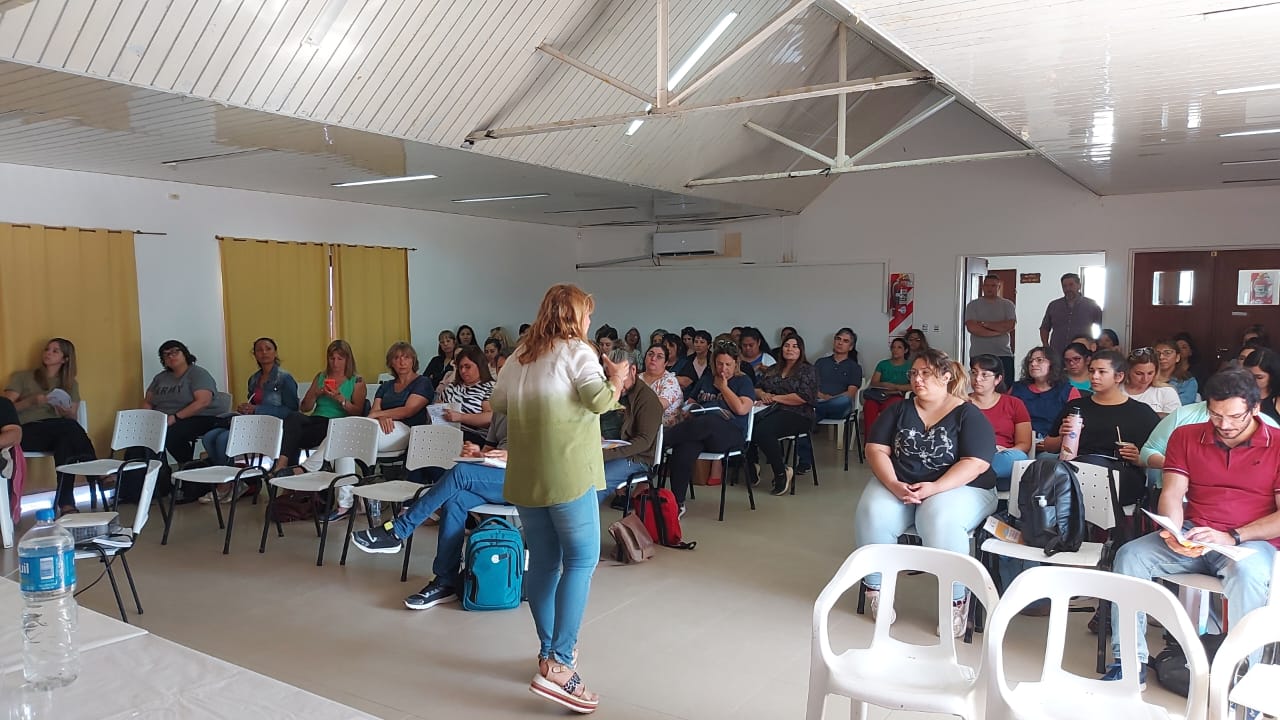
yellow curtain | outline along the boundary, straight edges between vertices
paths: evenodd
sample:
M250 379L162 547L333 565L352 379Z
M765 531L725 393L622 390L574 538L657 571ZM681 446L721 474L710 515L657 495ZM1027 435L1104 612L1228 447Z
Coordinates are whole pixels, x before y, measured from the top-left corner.
M7 380L12 372L36 368L44 345L53 337L65 337L75 345L80 393L87 406L90 435L100 456L107 455L116 411L138 407L143 395L140 325L133 232L19 225L0 223L0 339L0 380Z
M233 406L245 400L248 379L258 368L252 354L252 342L259 337L269 337L276 341L282 366L290 371L299 383L308 382L325 367L325 351L329 338L329 260L326 245L220 237L226 339L230 385L227 389L234 398Z
M407 268L407 250L400 248L387 248L334 245L333 249L336 328L339 336L350 343L357 359L357 367L367 382L374 382L380 373L385 372L385 354L390 345L398 341L410 341L410 331Z

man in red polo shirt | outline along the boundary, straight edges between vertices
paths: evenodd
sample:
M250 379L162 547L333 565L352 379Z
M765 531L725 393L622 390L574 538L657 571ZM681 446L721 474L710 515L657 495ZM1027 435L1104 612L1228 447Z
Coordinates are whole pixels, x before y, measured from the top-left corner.
M1258 421L1260 393L1250 373L1235 368L1215 374L1204 387L1210 422L1181 426L1171 434L1165 456L1159 512L1183 527L1188 540L1225 545L1240 545L1256 552L1237 562L1202 547L1186 548L1166 531L1150 534L1122 546L1114 561L1114 572L1147 579L1175 573L1200 573L1221 577L1228 602L1228 622L1233 625L1249 612L1267 604L1274 555L1280 544L1280 432ZM1137 637L1144 686L1147 657L1145 617L1139 617ZM1120 680L1120 663L1111 664L1103 680ZM1119 632L1113 629L1113 650L1119 658ZM1113 606L1112 627L1117 629L1119 622Z

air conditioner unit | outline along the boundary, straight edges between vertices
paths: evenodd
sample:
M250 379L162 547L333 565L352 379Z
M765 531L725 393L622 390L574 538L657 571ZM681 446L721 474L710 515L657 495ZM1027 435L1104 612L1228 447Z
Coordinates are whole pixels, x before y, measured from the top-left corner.
M653 233L653 254L660 257L717 256L724 255L724 242L721 230L698 230L700 231Z

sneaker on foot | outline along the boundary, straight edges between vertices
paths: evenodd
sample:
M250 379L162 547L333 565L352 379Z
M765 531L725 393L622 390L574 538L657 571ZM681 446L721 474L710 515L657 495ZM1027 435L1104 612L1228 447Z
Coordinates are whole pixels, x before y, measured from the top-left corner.
M788 494L791 490L793 478L793 471L789 466L785 471L783 475L775 476L773 483L773 487L771 494L775 496L782 496Z
M870 614L874 620L878 619L880 604L880 591L867 588L865 592L866 605ZM896 613L890 608L890 617L889 622L892 624L896 619Z
M326 518L322 518L322 520L332 523L341 520L346 519L351 510L349 507L337 507Z
M408 609L417 610L427 609L437 605L458 600L458 596L454 588L440 582L438 578L433 580L419 592L408 596L405 600L405 604Z
M685 515L687 508L683 504L679 506L678 515L678 519L683 517Z
M391 554L398 553L403 547L402 541L393 533L393 523L385 523L384 525L370 528L353 534L352 538L358 549L368 553L383 554Z
M1102 681L1118 681L1122 679L1122 664L1118 661L1108 666L1106 671L1101 678ZM1145 691L1147 688L1147 667L1145 663L1139 664L1139 676L1138 685L1140 690Z
M803 463L795 466L795 475L805 475L809 473L812 469L812 465L808 463Z
M953 601L952 608L951 626L953 637L962 637L967 629L968 619L968 597L957 601Z

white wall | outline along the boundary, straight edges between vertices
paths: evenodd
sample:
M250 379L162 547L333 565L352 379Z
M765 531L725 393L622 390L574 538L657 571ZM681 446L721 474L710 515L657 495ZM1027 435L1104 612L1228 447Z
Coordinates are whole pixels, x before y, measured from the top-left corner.
M1160 194L1096 197L1040 159L1014 160L903 169L844 176L797 217L741 224L730 229L743 233L743 256L757 262L780 262L787 253L799 264L843 263L887 259L892 272L915 272L916 322L941 325L939 333L930 333L931 345L958 352L960 261L965 256L1105 251L1108 276L1104 325L1127 337L1132 250L1146 249L1250 247L1280 245L1274 228L1280 225L1280 188L1248 188ZM645 231L584 232L579 244L579 259L592 261L644 252ZM763 292L759 301L790 304L800 313L805 305L804 288L788 288L786 292ZM854 328L867 340L859 344L873 351L882 330ZM620 302L641 302L642 298L616 298Z
M139 370L145 382L160 368L154 350L169 337L183 340L225 388L226 355L217 235L283 240L414 247L408 258L412 340L422 355L434 354L437 331L467 322L484 338L490 326L505 325L513 334L520 323L532 318L548 285L573 279L574 231L563 228L368 205L106 175L0 164L0 221L160 232L166 235L139 235L135 240L143 352L147 365ZM318 357L309 363L296 359L295 373L311 373L323 362Z

